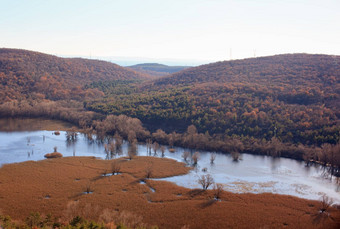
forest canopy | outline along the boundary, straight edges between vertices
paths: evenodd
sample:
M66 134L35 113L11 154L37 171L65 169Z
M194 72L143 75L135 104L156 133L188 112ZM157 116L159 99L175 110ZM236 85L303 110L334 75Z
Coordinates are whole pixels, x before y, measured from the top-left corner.
M339 141L340 93L340 57L336 56L300 54L289 54L269 57L254 58L241 60L219 62L188 69L160 79L140 84L129 84L128 89L125 84L111 85L108 89L109 82L89 85L89 87L105 92L105 98L86 102L86 109L107 114L123 114L138 118L153 131L160 127L168 132L175 131L184 132L189 125L195 125L200 133L219 134L230 136L248 137L269 140L274 136L285 142L311 144L335 143Z

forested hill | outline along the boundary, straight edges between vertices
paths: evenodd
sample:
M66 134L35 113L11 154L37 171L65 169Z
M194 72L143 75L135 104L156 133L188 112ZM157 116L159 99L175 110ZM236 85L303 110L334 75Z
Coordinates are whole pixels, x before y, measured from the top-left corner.
M274 56L219 62L187 69L167 77L145 83L130 90L125 94L119 94L115 93L120 87L113 87L109 93L117 95L93 102L87 105L89 109L105 113L116 114L126 114L140 119L150 127L155 129L160 127L168 131L185 131L186 127L192 124L196 126L199 132L207 132L211 134L234 135L244 138L254 137L254 138L270 140L274 136L283 141L308 144L336 143L339 139L340 125L340 56L300 54L287 54Z
M27 98L27 96L40 98L57 99L93 97L102 93L97 90L83 88L84 85L95 81L128 80L139 80L148 78L147 76L134 71L109 62L77 58L62 58L51 55L30 51L17 49L10 49L2 48L0 51L0 101L15 99Z
M127 67L130 68L141 73L149 74L149 75L158 77L167 75L178 72L185 69L190 68L189 66L171 66L155 63L147 63L143 64L139 64Z
M316 103L325 103L330 106L335 107L340 107L340 56L301 54L286 54L273 56L221 62L214 63L192 68L176 73L169 77L161 78L153 83L151 87L167 87L170 85L193 86L202 87L200 86L214 87L219 86L244 88L243 90L251 92L256 92L264 97L269 95L289 103L305 105Z
M191 68L174 74L170 77L159 79L156 84L191 84L208 82L229 83L258 83L264 85L286 86L285 85L305 86L308 84L313 87L318 86L326 87L330 86L334 86L334 83L339 83L340 77L340 56L321 55L301 54L287 54L281 55L230 61L226 61L209 64Z

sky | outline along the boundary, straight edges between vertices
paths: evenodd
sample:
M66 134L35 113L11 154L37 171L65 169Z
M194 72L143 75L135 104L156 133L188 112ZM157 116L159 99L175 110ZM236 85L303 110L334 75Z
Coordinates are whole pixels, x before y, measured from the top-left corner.
M120 62L157 62L190 65L233 59L238 59L287 53L314 53L340 55L340 0L0 0L0 47L26 49L61 56L75 56L104 59Z

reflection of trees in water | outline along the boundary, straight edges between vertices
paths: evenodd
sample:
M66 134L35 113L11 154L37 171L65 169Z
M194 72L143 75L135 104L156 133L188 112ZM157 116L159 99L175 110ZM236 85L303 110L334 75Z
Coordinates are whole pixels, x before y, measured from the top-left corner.
M271 171L276 171L278 167L280 164L280 158L276 157L270 157L271 167Z
M128 156L130 160L135 156L136 156L138 151L137 146L137 140L135 139L131 142L129 142L128 149Z
M73 156L76 156L76 152L75 145L78 140L78 133L76 131L72 130L73 131L67 131L66 134L66 145L69 149L69 147L73 147Z
M340 192L340 177L336 177L335 179L336 183L336 192Z
M104 150L106 154L106 159L111 159L117 156L121 156L122 154L122 149L123 141L122 137L118 134L115 134L113 137L109 136L104 140ZM137 143L134 144L137 145ZM130 151L130 148L129 149Z

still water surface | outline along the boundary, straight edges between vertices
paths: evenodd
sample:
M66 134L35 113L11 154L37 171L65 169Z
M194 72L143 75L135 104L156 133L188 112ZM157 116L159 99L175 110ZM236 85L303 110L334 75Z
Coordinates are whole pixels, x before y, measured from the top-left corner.
M217 154L214 164L210 164L210 158L211 152L200 152L200 159L197 166L187 175L173 177L162 179L190 188L199 188L197 181L199 176L203 174L211 174L216 183L222 183L225 190L242 193L244 192L259 193L267 192L292 195L303 198L319 200L324 193L332 198L336 203L340 203L340 189L337 185L334 179L330 179L327 173L325 173L321 167L316 166L306 167L304 163L299 161L283 158L274 158L266 156L243 154L240 162L234 162L229 154ZM57 146L59 152L66 156L94 156L100 158L105 159L104 145L95 141L89 141L83 134L78 134L76 142L70 142L66 140L66 132L61 131L59 135L54 135L54 131L27 131L25 132L0 132L0 166L7 163L13 163L31 160L44 160L44 154L53 152L53 147ZM182 154L186 149L180 148L176 148L176 153L170 153L167 149L165 152L165 157L174 159L178 161L183 161ZM143 156L147 156L147 151L145 145L138 145L138 155ZM127 144L123 144L123 157L127 154ZM202 171L203 168L207 168L207 172ZM158 158L162 154L158 152Z

